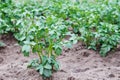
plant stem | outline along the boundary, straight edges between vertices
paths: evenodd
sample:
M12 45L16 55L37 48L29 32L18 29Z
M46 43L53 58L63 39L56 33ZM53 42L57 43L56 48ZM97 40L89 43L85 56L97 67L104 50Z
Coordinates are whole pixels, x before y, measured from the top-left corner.
M49 50L48 48L49 52L48 55L49 53L49 59L51 57L52 53L52 42L53 41L49 40Z
M37 49L37 53L39 57L40 63L42 63L42 50L40 46L39 48L39 42L36 36L35 39L35 40L38 46ZM40 52L39 50L40 48Z
M42 61L42 57L40 52L38 52L38 57L39 55L40 64Z

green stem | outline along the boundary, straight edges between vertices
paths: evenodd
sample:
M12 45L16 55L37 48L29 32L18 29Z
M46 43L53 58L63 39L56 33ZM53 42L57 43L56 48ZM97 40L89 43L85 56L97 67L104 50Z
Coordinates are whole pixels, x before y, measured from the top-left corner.
M52 54L52 42L53 41L49 40L49 50L48 48L49 52L48 54L50 59L51 56Z
M38 52L38 56L39 56L40 63L42 63L42 57L40 52Z
M37 53L39 57L40 63L42 63L42 49L43 48L39 47L39 42L36 36L35 39L35 40L38 46L37 49L38 52ZM39 50L40 50L40 51L39 52Z

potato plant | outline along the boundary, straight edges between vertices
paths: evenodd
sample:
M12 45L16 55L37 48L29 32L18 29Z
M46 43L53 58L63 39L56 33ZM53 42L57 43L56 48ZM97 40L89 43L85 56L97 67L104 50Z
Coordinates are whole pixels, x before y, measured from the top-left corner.
M120 37L120 31L119 33L120 27L119 28L120 22L120 14L119 16L120 10L120 6L119 1L116 1L112 2L108 0L107 0L100 2L101 1L97 1L97 5L91 4L86 4L84 3L80 6L76 5L68 8L69 17L68 24L72 26L73 30L74 33L79 35L79 40L84 42L88 48L89 49L91 49L98 50L101 56L106 56L108 52L115 48L119 43Z
M52 74L54 70L58 70L59 69L59 65L57 61L56 60L57 56L59 56L61 54L62 50L62 41L65 35L66 31L67 30L65 25L61 24L60 22L56 22L56 24L52 25L42 25L44 26L40 25L41 26L34 25L31 27L26 36L27 37L33 37L33 39L31 39L29 38L24 41L23 44L22 50L25 56L28 56L29 50L30 52L31 48L33 53L37 53L39 58L38 60L34 62L34 61L31 62L29 66L30 67L32 67L39 71L39 73L45 77L50 77ZM57 26L58 25L60 26Z
M16 9L14 13L18 13L14 15L18 18L13 19L15 20L15 26L18 27L17 30L14 35L17 40L19 41L20 45L22 45L22 51L24 54L24 56L29 56L29 54L32 50L32 53L36 53L38 55L38 59L32 60L29 65L28 67L33 68L34 68L44 77L42 78L47 78L51 76L53 72L59 69L59 64L56 59L61 53L62 51L62 46L63 46L67 43L72 44L74 39L76 38L75 35L70 34L70 33L68 34L68 28L63 22L64 20L59 18L52 14L48 12L50 16L46 16L49 15L45 13L43 12L48 10L45 9L47 8L43 9L42 6L37 6L37 3L33 3L33 1L31 4L27 5L26 4L22 6L26 6L23 8L21 5L20 7L18 6L19 9ZM72 36L68 42L64 42L64 39L66 35L70 35ZM36 4L35 8L33 8L35 4ZM19 32L19 33L17 32L18 30Z

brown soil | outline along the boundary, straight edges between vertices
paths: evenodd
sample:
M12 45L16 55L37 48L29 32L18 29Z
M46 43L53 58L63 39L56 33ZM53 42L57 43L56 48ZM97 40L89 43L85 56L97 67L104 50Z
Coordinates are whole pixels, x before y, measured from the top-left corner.
M111 52L107 57L100 57L100 56L97 52L90 50L85 49L83 45L80 43L76 44L78 45L74 45L72 49L64 49L62 55L58 57L58 62L59 60L61 65L59 71L53 74L53 78L50 80L120 80L120 52L119 50L115 52ZM9 36L4 36L0 39L8 45L4 48L0 48L0 80L42 80L40 75L35 70L31 69L27 69L27 65L30 60L37 57L35 54L31 54L30 57L24 57L20 50L20 46L18 46L17 42L13 37Z

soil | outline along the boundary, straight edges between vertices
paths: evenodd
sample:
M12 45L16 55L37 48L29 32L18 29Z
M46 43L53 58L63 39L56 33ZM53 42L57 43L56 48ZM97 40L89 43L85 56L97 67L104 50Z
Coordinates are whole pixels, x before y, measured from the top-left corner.
M80 43L79 43L75 45L70 49L64 48L62 55L58 57L58 61L60 62L60 69L59 71L54 73L51 80L120 80L120 52L119 50L112 52L111 51L107 57L102 57L96 52L92 50L89 50L85 49L84 45ZM0 40L4 42L7 46L3 48L0 48L0 80L42 80L42 79L38 72L37 72L33 69L28 69L27 66L28 62L34 58L38 58L36 54L31 54L30 57L24 57L22 53L21 54L20 46L18 45L16 40L10 35L3 35Z

